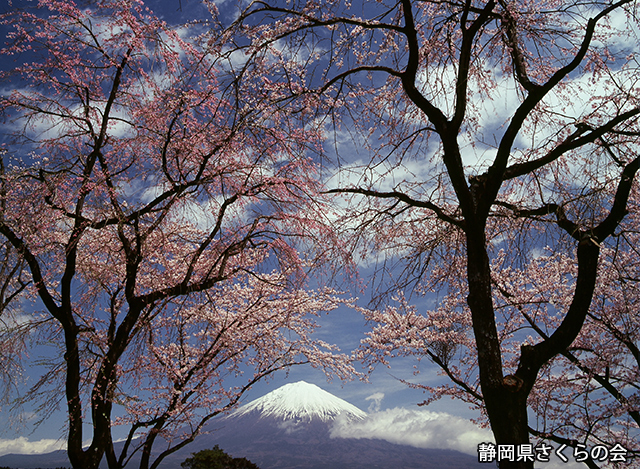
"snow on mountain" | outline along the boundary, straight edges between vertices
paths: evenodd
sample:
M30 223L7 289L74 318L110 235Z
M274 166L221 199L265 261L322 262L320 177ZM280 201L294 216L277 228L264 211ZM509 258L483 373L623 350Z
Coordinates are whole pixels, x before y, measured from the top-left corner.
M284 420L310 421L318 419L323 422L331 422L339 415L345 416L350 419L360 420L365 418L367 414L355 406L323 390L317 386L303 381L289 383L241 407L230 415L230 417L237 417L253 413L259 413L261 418L268 417Z

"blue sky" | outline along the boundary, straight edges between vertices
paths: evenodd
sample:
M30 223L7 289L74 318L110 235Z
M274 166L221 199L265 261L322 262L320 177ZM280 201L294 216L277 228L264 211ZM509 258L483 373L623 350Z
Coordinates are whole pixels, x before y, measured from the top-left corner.
M420 382L442 379L435 376L435 368L425 361L418 365L422 375L414 376L414 359L394 360L391 370L382 366L369 376L367 382L358 379L345 383L336 378L329 383L323 373L308 366L293 367L288 374L282 373L276 374L267 382L259 383L245 395L244 402L260 396L288 382L303 380L314 383L365 410L375 408L379 410L405 406L412 407L424 399L423 392L414 390L399 382L397 378L413 380ZM317 335L328 342L337 344L343 352L349 353L356 348L368 327L361 314L346 307L328 314L320 319L321 328ZM7 451L2 449L12 447L9 442L17 438L26 437L32 442L64 435L63 423L65 416L63 411L34 428L33 423L38 420L38 416L30 414L32 409L25 408L25 422L5 426L0 434L0 454ZM207 13L204 7L196 0L147 1L146 3L153 11L171 23L178 23ZM466 417L477 417L475 413L468 410L467 405L444 400L430 407L434 410L445 411ZM3 406L0 412L0 420L8 422L12 420L8 406ZM232 11L225 8L232 3L219 2L219 7L223 16L233 15ZM356 295L361 297L360 306L366 306L371 295L371 291ZM31 2L24 0L12 1L13 8L28 6ZM33 350L31 360L37 360L39 354L47 352L42 350ZM28 383L35 377L28 376ZM5 67L10 66L10 62L5 62ZM5 4L2 10L10 8ZM35 306L26 306L27 310ZM2 29L3 37L6 30Z
M278 373L268 381L259 383L246 393L243 402L248 402L286 383L301 380L313 383L363 409L376 415L379 427L387 428L390 437L394 435L414 444L450 447L472 452L473 444L462 445L455 441L444 441L435 437L417 442L412 439L417 434L429 434L421 425L428 426L430 421L436 421L440 425L469 430L470 439L483 433L473 433L466 419L478 418L478 413L469 409L466 403L445 399L438 401L425 408L416 406L427 397L419 390L409 388L397 379L430 384L448 383L447 379L437 374L437 368L426 359L418 364L413 358L391 360L391 368L380 365L369 377L368 383L360 380L343 383L336 379L328 383L322 372L303 366L292 368L288 374ZM26 409L24 426L6 426L0 436L0 454L19 451L27 452L31 449L51 449L51 441L60 437L64 440L64 412L54 416L34 430L33 425L38 416L29 414L30 409ZM359 313L347 308L341 308L322 317L319 321L321 327L317 336L328 342L337 344L344 352L349 353L357 347L363 335L370 327ZM148 6L170 22L181 22L205 11L197 0L167 0L150 2ZM509 113L512 109L509 92L505 92L504 99L499 103L489 103L494 105L493 112L486 115L486 121L481 122L482 127L489 132L500 127L499 118ZM389 423L380 422L405 422L413 430L403 433ZM359 294L361 306L366 306L373 292L369 290ZM2 407L0 415L1 421L11 421L6 407ZM228 4L220 1L220 9L231 18L233 10L223 10ZM428 169L418 166L410 168L414 174L420 174ZM379 437L385 437L379 433L361 429L362 434ZM478 155L471 151L466 162L478 161ZM357 156L352 155L354 166L358 159L367 156L362 152ZM363 280L368 281L370 268L362 271ZM390 173L392 177L403 176L395 170ZM20 6L23 2L14 2L13 6ZM384 185L385 181L381 177L379 184ZM416 375L416 364L420 373ZM347 142L343 151L350 146ZM31 357L37 358L37 351Z
M267 381L258 383L243 397L243 402L247 402L289 382L301 380L313 383L367 411L374 412L399 408L418 409L417 404L426 398L421 391L409 388L397 379L405 379L417 382L447 382L442 378L435 375L437 369L424 360L418 367L422 374L415 376L415 359L398 359L393 361L391 369L381 366L364 381L359 379L344 383L335 378L329 383L323 373L308 366L293 367L288 373L280 372ZM64 441L65 435L64 423L66 418L65 410L57 412L38 426L33 425L41 418L28 407L24 408L23 421L16 421L10 410L10 406L5 405L0 408L0 421L8 422L0 432L0 455L9 452L27 452L49 450L58 445L57 440ZM348 308L341 308L320 318L321 327L317 336L328 342L336 344L347 354L357 348L364 333L369 327L359 313ZM148 6L167 21L178 23L207 13L199 1L192 0L147 1ZM478 417L477 413L469 410L465 404L444 399L424 409L433 412L445 412L468 419ZM38 367L26 368L25 390L38 376L32 373ZM42 353L46 354L49 350L42 348L32 351L27 363L34 363ZM359 293L361 306L367 305L372 292ZM31 2L21 0L12 2L14 7L19 8ZM232 16L232 10L225 11L222 2L220 8L224 15ZM24 304L27 313L38 306ZM347 289L355 290L352 286L346 285ZM363 271L363 280L368 280ZM2 9L9 8L5 4ZM360 366L355 366L362 371Z

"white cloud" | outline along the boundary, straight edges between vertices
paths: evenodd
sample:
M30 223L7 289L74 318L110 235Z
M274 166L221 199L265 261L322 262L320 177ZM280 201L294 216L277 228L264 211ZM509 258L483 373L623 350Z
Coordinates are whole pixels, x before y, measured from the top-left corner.
M419 409L396 408L398 407L371 414L363 421L337 420L331 432L331 438L361 438L382 439L392 443L403 444L421 448L450 449L460 451L468 454L477 455L477 445L482 442L493 441L492 433L488 430L482 429L466 419L448 414Z
M298 421L287 420L278 424L278 428L284 430L285 434L289 435L303 430L302 422Z
M385 395L381 392L377 392L373 394L364 399L367 401L373 401L368 408L368 412L379 412L382 400Z
M15 439L0 439L0 456L7 454L38 454L50 452L66 448L64 439L43 439L35 441L30 441L24 437L20 437Z
M409 445L420 448L441 449L448 449L460 451L477 457L477 444L484 442L494 442L494 437L489 429L482 429L467 419L442 412L436 412L420 409L412 409L396 407L379 412L370 413L366 419L361 421L350 421L346 419L338 419L331 430L331 438L357 438L382 439L392 443ZM570 459L566 464L552 454L548 463L536 463L536 467L544 469L585 469L586 465L571 460L571 452L569 448L563 452ZM380 391L366 398L377 404L385 396Z

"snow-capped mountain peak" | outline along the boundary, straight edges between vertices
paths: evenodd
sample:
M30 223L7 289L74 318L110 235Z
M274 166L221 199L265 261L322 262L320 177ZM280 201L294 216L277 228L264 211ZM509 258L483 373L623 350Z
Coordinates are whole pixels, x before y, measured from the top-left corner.
M339 398L315 385L302 381L294 383L289 383L239 408L230 416L240 416L252 413L259 413L261 417L272 417L283 420L302 420L306 421L319 420L325 422L333 421L339 414L351 419L364 419L367 414L355 406Z

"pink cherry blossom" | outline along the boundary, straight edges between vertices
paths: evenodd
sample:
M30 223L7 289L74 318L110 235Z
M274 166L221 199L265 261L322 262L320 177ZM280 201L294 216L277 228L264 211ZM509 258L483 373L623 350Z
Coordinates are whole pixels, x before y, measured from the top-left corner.
M185 27L180 34L145 8L141 1L100 1L83 10L70 1L45 0L34 10L14 10L1 16L5 26L12 28L2 57L16 59L15 69L1 73L3 82L14 90L0 98L0 108L11 120L0 185L0 228L4 259L2 275L3 328L0 343L4 372L10 379L31 342L53 350L42 363L42 377L19 401L41 401L43 417L60 403L68 413L68 455L74 468L96 468L104 456L110 468L123 468L133 453L142 454L140 468L156 468L164 457L189 443L211 418L231 409L253 384L295 364L308 364L346 380L354 371L349 358L313 336L316 316L346 302L339 293L327 287L310 288L309 273L321 275L333 251L348 259L327 219L328 206L313 155L321 149L322 128L306 123L307 110L294 114L280 102L282 94L296 87L265 82L269 64L257 59L246 63L246 73L237 75L222 51L230 49L231 37L212 23L210 31ZM34 301L38 311L20 319L9 306L16 300ZM122 452L115 453L113 430L121 425L130 429Z

